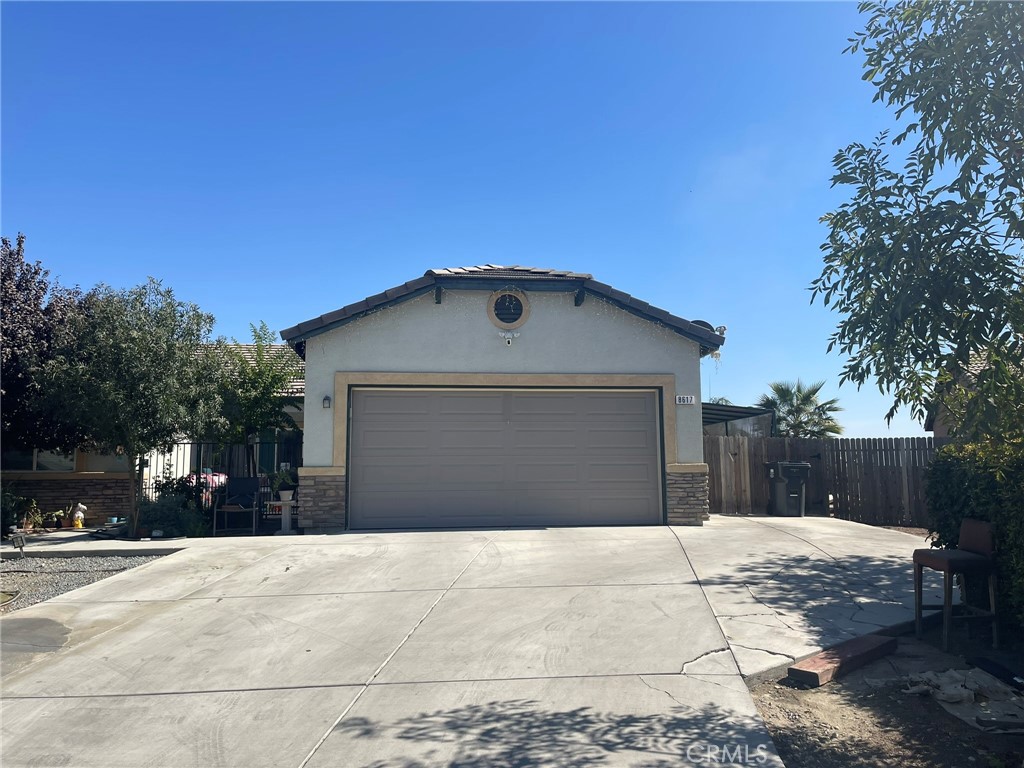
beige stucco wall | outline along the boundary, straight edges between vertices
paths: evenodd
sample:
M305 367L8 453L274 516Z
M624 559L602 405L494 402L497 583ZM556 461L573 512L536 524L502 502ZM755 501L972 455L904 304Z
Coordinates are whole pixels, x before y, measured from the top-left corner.
M666 445L666 458L681 463L703 462L698 344L654 323L635 316L591 295L577 308L572 293L527 292L531 314L509 346L487 316L489 291L446 291L441 304L435 304L433 293L381 310L308 340L306 347L306 390L303 458L306 468L335 466L335 455L344 455L335 450L335 417L347 404L335 393L336 373L365 372L459 374L498 374L488 382L514 387L524 374L573 375L573 385L605 385L602 375L636 375L674 377L675 392L665 390L665 406L674 416L675 450ZM674 406L675 394L694 395L698 406ZM330 410L321 407L325 394L335 399Z

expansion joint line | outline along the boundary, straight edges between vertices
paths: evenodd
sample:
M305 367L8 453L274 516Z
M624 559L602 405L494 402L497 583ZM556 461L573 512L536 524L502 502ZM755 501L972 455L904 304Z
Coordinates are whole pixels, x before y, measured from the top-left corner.
M298 768L305 768L315 754L327 739L353 708L369 687L428 617L434 609L483 552L498 536L497 534L486 541L478 551L444 589L428 608L412 628L390 653L365 682L352 700L317 742L299 765Z
M690 568L699 587L703 598L712 618L719 629L722 639L725 644L725 650L727 650L732 658L737 670L740 669L739 662L732 648L732 646L705 591L701 578L696 569L679 536L671 526L668 526L669 530L673 535L676 540L679 547ZM686 663L682 666L685 670Z

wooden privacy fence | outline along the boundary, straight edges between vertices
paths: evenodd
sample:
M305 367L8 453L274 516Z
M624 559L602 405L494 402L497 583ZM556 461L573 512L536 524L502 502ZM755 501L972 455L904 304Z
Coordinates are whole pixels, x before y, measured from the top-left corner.
M709 469L710 512L726 514L748 514L768 511L770 487L765 464L777 461L804 461L812 465L806 491L806 514L828 515L869 524L927 527L929 523L924 492L925 472L937 446L932 438L813 439L807 438L763 438L704 436L704 453Z

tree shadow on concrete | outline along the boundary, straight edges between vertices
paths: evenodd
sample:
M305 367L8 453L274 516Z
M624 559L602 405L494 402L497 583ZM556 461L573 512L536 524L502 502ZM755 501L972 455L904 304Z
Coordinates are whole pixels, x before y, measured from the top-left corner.
M587 706L559 711L544 710L535 700L516 699L469 705L419 714L386 723L359 717L346 718L333 732L353 740L372 739L381 741L382 751L407 753L366 763L366 768L425 768L432 765L453 768L517 768L522 767L581 768L606 765L658 768L685 765L752 765L781 766L766 730L760 721L711 704L698 709L682 706L655 715L630 715L597 711ZM409 743L408 751L399 745Z
M913 588L912 565L910 557L857 555L834 559L823 556L795 555L764 560L752 555L750 562L731 569L728 574L700 578L713 608L727 632L731 621L764 625L764 635L771 637L771 623L764 618L773 614L778 618L777 629L784 632L788 629L803 635L809 643L825 647L857 635L866 634L913 621ZM941 576L925 573L925 602L941 602Z

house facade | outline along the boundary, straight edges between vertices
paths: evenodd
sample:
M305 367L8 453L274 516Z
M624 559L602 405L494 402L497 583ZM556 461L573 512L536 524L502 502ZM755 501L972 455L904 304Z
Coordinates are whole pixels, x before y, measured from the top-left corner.
M707 323L687 321L594 280L591 275L553 270L487 265L427 271L423 277L282 331L282 337L306 360L304 465L300 470L299 525L308 530L644 524L701 524L707 510L707 467L703 460L699 370L701 357L716 350L725 340Z

